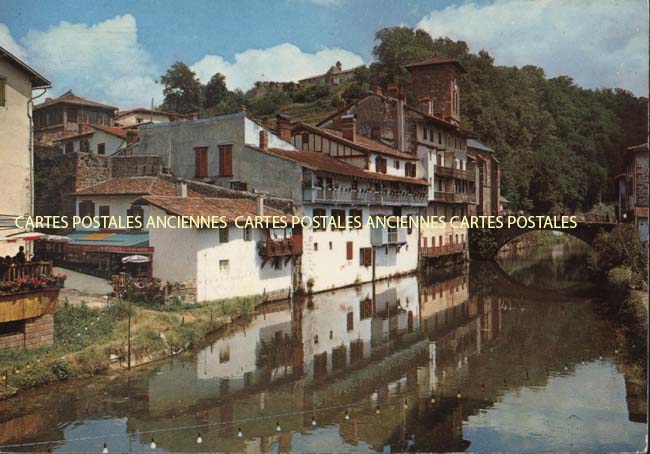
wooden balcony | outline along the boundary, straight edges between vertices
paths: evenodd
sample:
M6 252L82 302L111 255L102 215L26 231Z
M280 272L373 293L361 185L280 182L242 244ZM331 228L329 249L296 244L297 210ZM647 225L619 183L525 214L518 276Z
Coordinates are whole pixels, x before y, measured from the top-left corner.
M466 243L459 243L457 244L449 244L441 246L425 247L420 247L420 255L423 257L430 258L444 256L448 255L461 253L466 250Z
M453 178L454 176L454 169L451 167L443 166L439 165L435 165L435 167L434 171L436 176L441 176Z
M291 238L282 240L267 240L260 248L260 256L269 258L276 257L282 257L302 254L302 236L295 236Z
M467 193L445 192L436 191L434 194L434 200L444 202L467 203L475 203L475 195Z
M37 262L27 262L21 265L16 264L12 264L7 267L7 265L0 265L0 281L14 281L20 278L38 278L42 276L50 276L52 273L52 262L48 261L39 261Z

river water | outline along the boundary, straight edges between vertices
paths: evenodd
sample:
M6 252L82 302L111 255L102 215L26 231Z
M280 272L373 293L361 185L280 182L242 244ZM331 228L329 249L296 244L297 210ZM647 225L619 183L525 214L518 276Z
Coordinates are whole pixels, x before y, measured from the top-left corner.
M105 442L111 452L151 452L152 438L157 452L183 451L306 452L489 451L512 452L569 451L638 451L646 444L643 416L628 410L625 369L614 341L615 321L605 316L585 279L585 251L562 245L504 257L497 264L474 264L468 269L417 278L413 276L315 295L308 299L269 305L249 321L230 328L196 353L137 370L131 375L69 383L27 393L0 405L0 450L73 452L100 452Z

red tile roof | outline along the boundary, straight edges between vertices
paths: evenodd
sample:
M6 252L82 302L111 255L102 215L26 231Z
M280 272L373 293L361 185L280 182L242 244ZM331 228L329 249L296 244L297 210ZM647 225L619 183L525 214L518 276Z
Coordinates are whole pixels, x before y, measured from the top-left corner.
M369 172L333 157L324 153L304 151L294 151L271 148L266 151L253 146L257 150L290 160L294 161L307 167L325 172L359 178L383 181L399 182L426 186L428 183L422 179L396 176L379 173Z
M127 136L127 132L126 130L122 128L109 126L99 125L90 125L90 128L91 127L122 138L126 138Z
M233 222L237 217L244 216L257 216L257 205L255 201L243 198L224 198L202 197L173 197L145 196L136 202L140 204L149 204L157 207L163 210L170 215L199 217L200 216L225 216L228 222ZM264 209L264 216L280 216L285 215L281 211L265 206Z
M99 103L80 97L76 95L70 90L69 91L58 97L42 103L36 105L32 108L36 110L59 103L72 104L90 107L95 107L114 111L118 109L113 106L108 105Z
M459 61L454 59L440 58L433 58L422 61L416 62L410 64L404 65L404 68L410 69L419 67L439 65L446 64L451 64L455 66L462 74L467 73L466 69L462 65Z
M130 178L114 178L80 190L75 193L75 195L141 195L164 196L176 196L176 185L170 181L155 177L132 177ZM200 194L194 191L188 190L188 195L193 196L200 196Z
M95 130L99 130L116 136L125 139L127 138L127 129L123 128L108 126L100 125L96 125L82 124L82 132L73 132L70 134L65 134L53 140L55 142L73 139L75 138L93 134Z
M411 153L405 153L375 140L370 139L357 133L354 142L344 138L341 131L314 126L302 123L292 131L300 131L301 128L326 137L355 149L365 152L374 152L379 154L391 156L409 160L417 161L418 157Z

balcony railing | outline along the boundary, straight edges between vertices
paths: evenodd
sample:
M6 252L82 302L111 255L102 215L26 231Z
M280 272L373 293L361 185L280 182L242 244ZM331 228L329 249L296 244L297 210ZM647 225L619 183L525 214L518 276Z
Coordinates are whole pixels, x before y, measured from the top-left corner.
M420 248L420 255L424 257L435 257L453 254L464 252L466 248L466 243L459 243L457 244L450 244L441 246L423 247Z
M443 166L439 165L435 165L435 175L437 176L450 177L472 181L474 181L475 177L475 170L474 166L467 166L467 170L463 170L451 167Z
M386 204L427 205L427 198L426 194L419 195L412 193L407 193L399 191L392 192L388 191L356 190L351 190L316 188L306 187L303 192L303 200L312 203L349 203L372 204Z
M469 203L475 203L475 194L452 192L446 192L436 191L434 194L434 200L444 202Z
M435 165L435 175L438 176L454 177L454 169L451 167L443 166L439 165Z
M300 236L296 235L290 238L282 240L268 240L265 242L260 242L259 247L259 255L264 258L283 257L302 254L302 237Z
M374 246L397 245L406 243L407 239L407 229L403 228L394 229L390 229L383 227L378 227L371 229L371 244Z
M0 264L0 281L14 281L20 278L39 278L43 276L50 276L52 273L52 262L43 262L39 261L37 262L28 262L24 264L14 264L8 265Z

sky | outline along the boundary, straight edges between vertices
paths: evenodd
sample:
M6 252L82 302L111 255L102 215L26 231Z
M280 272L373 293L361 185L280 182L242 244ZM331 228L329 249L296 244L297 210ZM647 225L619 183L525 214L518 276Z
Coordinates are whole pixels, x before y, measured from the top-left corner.
M54 83L48 96L56 96L70 89L80 96L126 108L162 103L162 86L156 82L171 64L179 59L189 65L204 83L217 71L225 75L228 88L249 89L257 80L292 81L324 72L338 60L346 67L371 63L375 32L384 27L403 25L424 29L435 38L442 36L465 40L472 51L487 50L499 65L540 65L549 77L568 75L580 85L589 88L624 88L638 95L648 96L648 9L646 0L437 0L193 0L189 1L155 0L97 0L92 2L77 0L0 0L0 44L33 66Z

